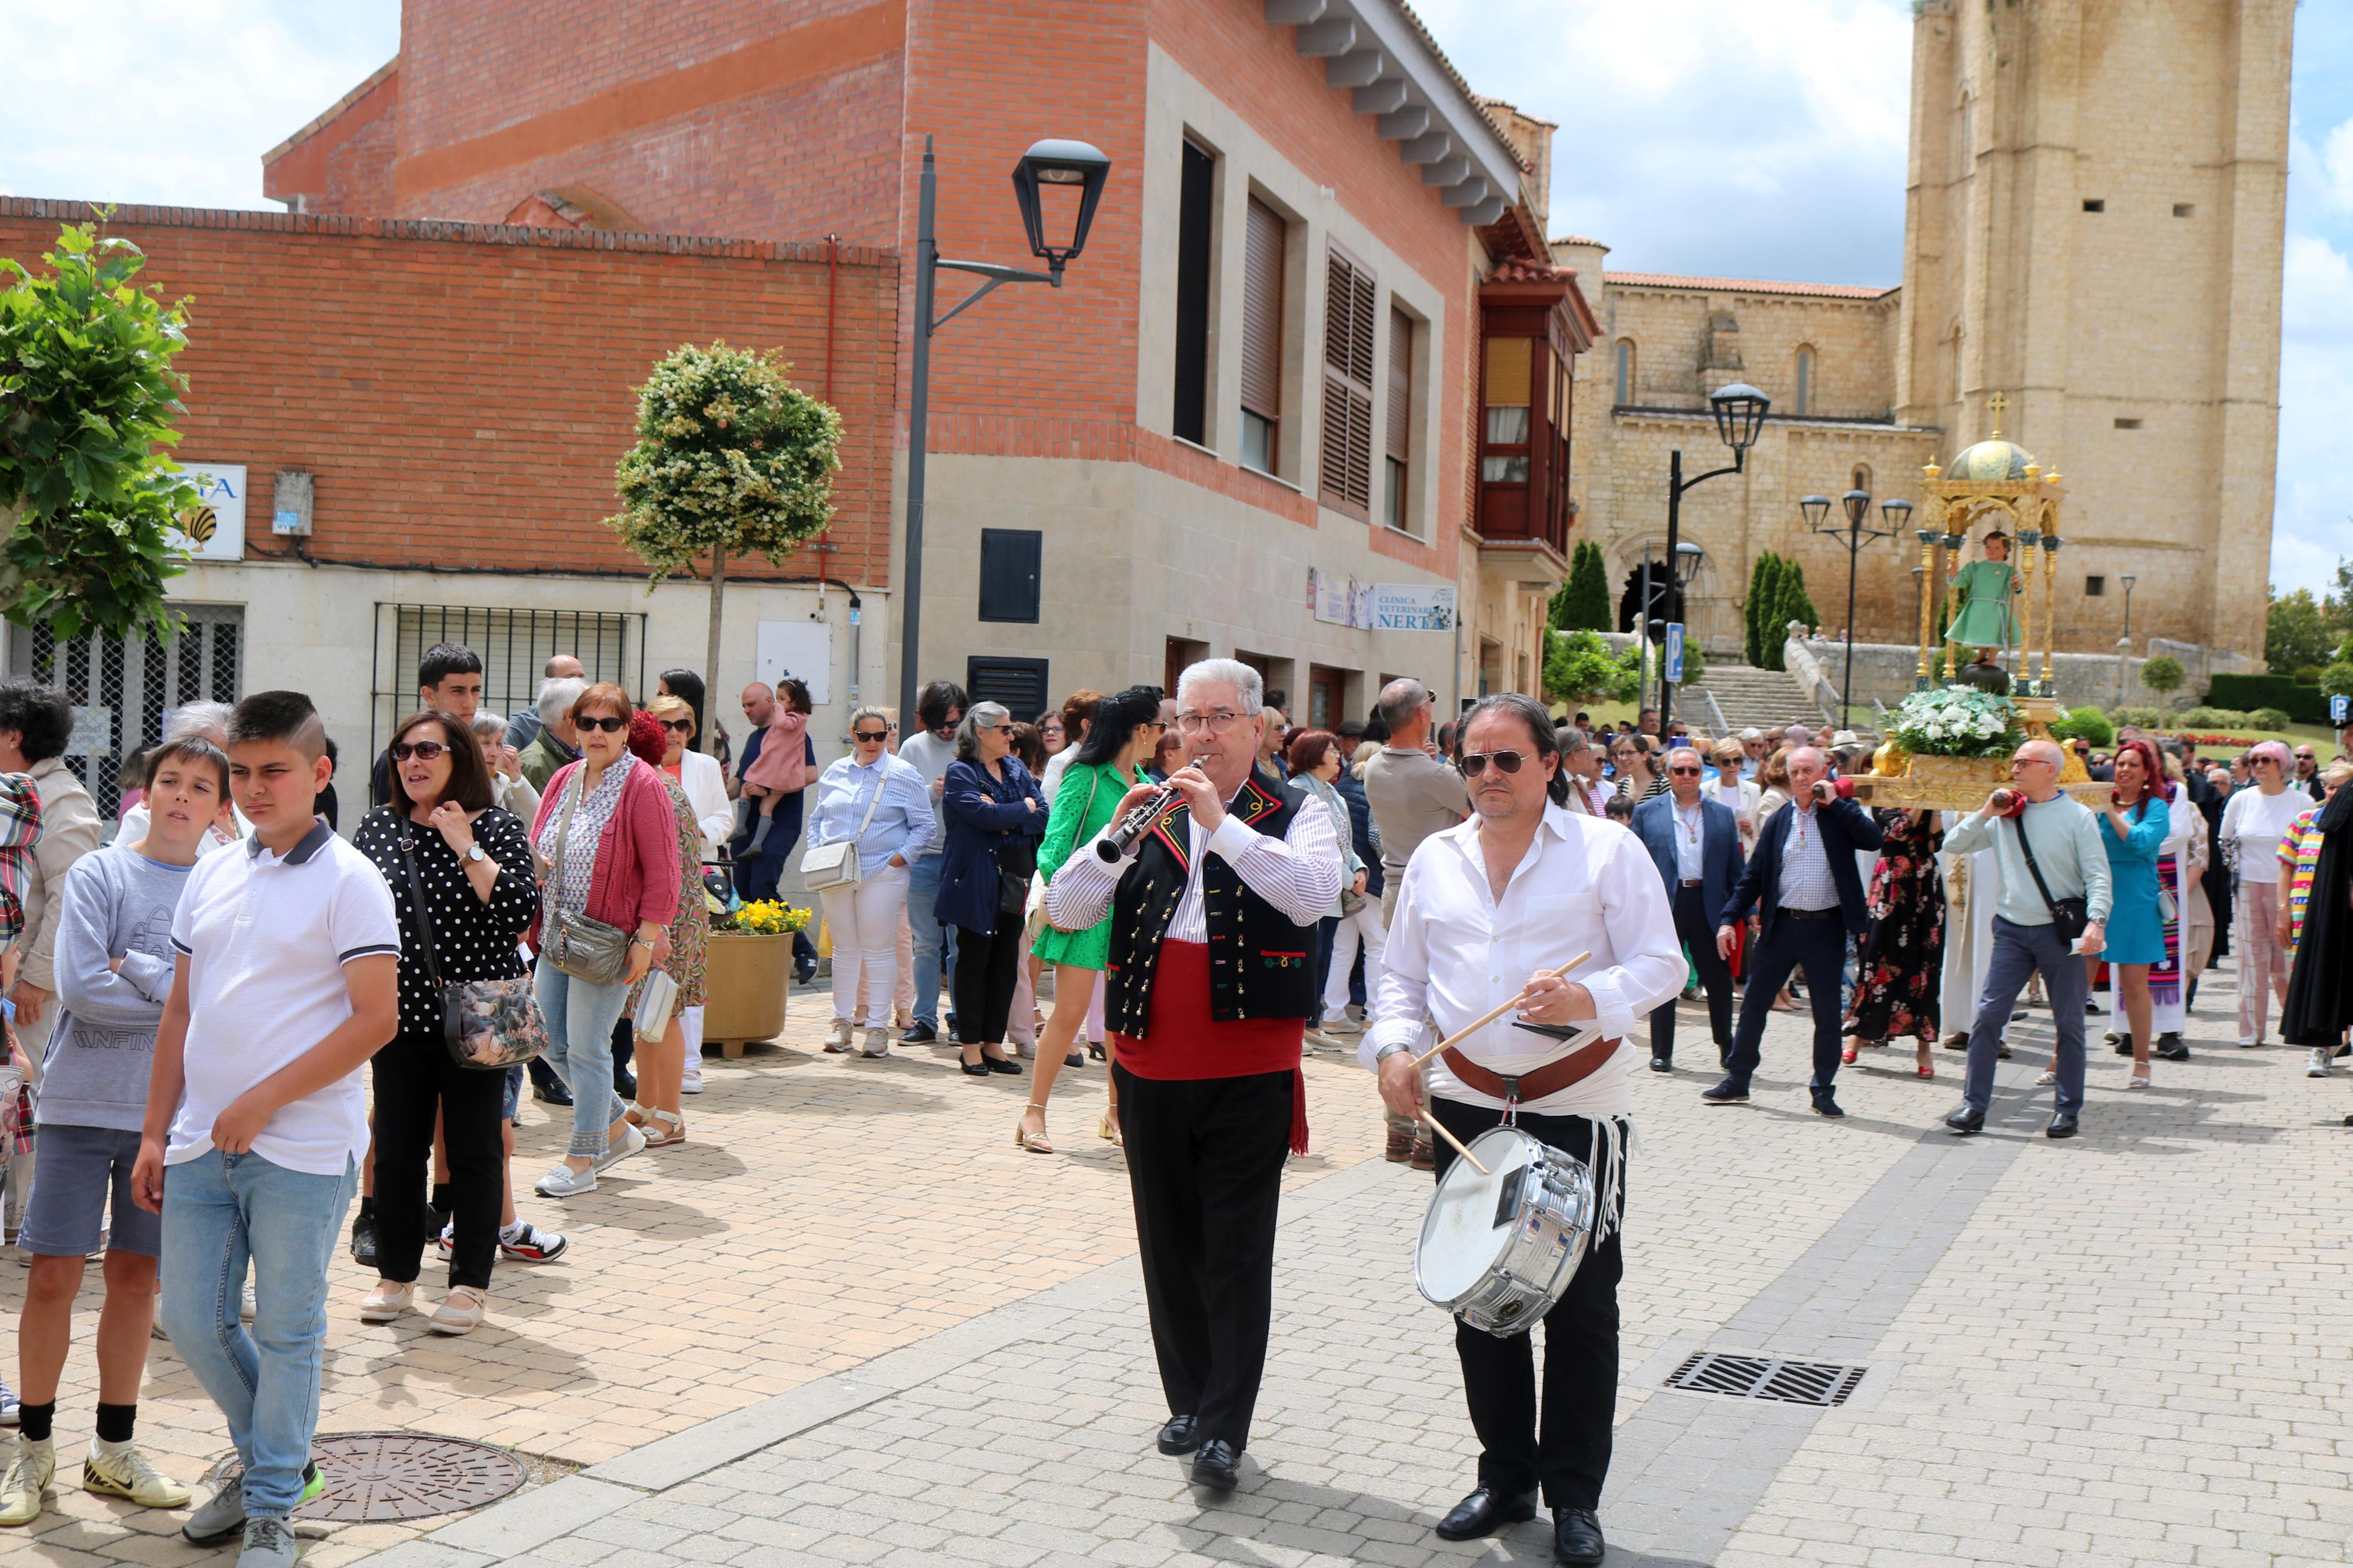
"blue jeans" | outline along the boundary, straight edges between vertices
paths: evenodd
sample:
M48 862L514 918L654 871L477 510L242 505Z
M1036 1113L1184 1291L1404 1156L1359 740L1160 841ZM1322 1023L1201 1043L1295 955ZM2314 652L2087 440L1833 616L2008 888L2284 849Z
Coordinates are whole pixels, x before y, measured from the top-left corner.
M248 1517L285 1518L299 1501L319 1410L330 1265L359 1177L355 1162L339 1177L294 1172L250 1152L236 1156L211 1151L165 1171L159 1314L175 1350L227 1418L232 1443L245 1466L244 1498ZM258 1311L250 1331L240 1322L240 1299L250 1258Z
M565 974L543 956L534 972L535 993L549 1037L545 1057L574 1096L572 1131L567 1154L592 1158L607 1152L611 1126L627 1110L613 1089L612 1037L628 994L628 984L594 984Z
M955 928L943 926L934 912L944 858L937 853L918 858L909 868L907 914L912 932L915 993L913 1014L916 1021L938 1030L943 954L952 965L955 953Z
M2041 971L2054 1016L2056 1045L2054 1110L2080 1114L2085 1078L2085 1016L2089 992L2087 960L2062 940L2053 925L2020 925L1996 915L1992 921L1993 948L1968 1047L1964 1096L1967 1106L1983 1112L1989 1105L1998 1051L2016 998L2034 972Z

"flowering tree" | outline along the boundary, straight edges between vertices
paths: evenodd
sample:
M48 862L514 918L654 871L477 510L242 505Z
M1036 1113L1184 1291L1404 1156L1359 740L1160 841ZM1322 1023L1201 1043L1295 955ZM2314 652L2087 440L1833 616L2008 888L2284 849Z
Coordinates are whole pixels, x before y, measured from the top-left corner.
M839 467L840 418L835 409L793 386L777 354L733 349L716 340L706 349L683 344L659 362L639 394L638 438L617 468L617 489L625 510L607 522L651 569L649 590L707 553L710 558L711 604L705 682L717 694L725 569L729 556L756 552L776 566L831 520L830 481Z
M172 425L186 379L172 369L172 359L186 346L185 302L170 305L133 282L144 258L127 239L100 237L90 226L65 226L39 277L14 259L0 258L0 613L21 626L47 625L61 642L94 629L117 638L172 631L176 623L164 600L165 581L185 569L185 549L171 538L176 518L198 503L197 493L162 450L180 439Z

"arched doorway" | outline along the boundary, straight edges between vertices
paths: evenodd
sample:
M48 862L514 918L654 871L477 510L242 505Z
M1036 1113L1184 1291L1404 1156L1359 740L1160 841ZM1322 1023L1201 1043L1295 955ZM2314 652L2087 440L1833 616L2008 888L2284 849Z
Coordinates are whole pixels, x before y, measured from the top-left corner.
M1651 612L1653 618L1673 621L1684 619L1683 594L1670 585L1665 563L1654 557L1648 564L1652 577ZM1618 610L1617 626L1620 632L1634 632L1644 599L1643 563L1639 561L1625 576Z

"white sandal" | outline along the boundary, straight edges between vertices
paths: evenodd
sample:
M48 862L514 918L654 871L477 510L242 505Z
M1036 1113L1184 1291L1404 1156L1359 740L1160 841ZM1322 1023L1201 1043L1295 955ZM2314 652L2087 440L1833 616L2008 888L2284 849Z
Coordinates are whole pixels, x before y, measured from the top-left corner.
M664 1110L648 1108L643 1110L647 1120L641 1126L647 1148L658 1148L683 1142L686 1139L682 1116ZM655 1122L666 1124L668 1131L656 1135Z

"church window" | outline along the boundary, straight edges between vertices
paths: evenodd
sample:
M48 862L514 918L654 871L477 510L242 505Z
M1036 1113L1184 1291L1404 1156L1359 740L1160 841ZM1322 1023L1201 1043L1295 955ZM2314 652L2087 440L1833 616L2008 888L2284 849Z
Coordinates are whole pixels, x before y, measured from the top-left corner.
M1794 414L1801 416L1814 413L1813 402L1815 354L1810 346L1802 346L1796 352Z
M2172 216L2177 218L2189 218L2194 215L2194 204L2178 203L2172 205Z
M2096 214L2105 213L2105 198L2084 198L2082 204L2083 211L2088 214Z
M2084 593L2086 597L2099 597L2105 595L2105 575L2092 574L2084 578Z
M1616 345L1614 402L1621 405L1633 403L1636 385L1636 349L1630 339L1620 339Z
M2139 417L2118 416L2114 419L2114 428L2120 430L2137 430L2142 427L2143 420Z

